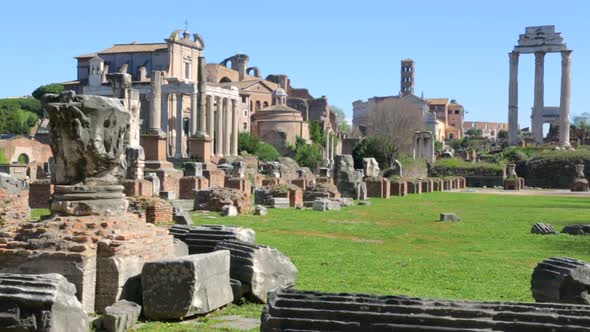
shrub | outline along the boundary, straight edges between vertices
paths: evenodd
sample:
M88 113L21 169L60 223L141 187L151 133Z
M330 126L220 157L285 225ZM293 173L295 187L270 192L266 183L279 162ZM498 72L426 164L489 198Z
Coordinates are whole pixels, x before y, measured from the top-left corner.
M0 164L8 164L9 162L8 158L6 157L5 152L3 149L0 149Z
M502 176L505 167L504 164L497 164L484 162L474 163L467 162L461 159L455 158L446 158L438 161L432 166L430 176L434 177L457 176L467 177L468 176Z
M272 145L265 143L259 143L256 147L254 154L257 156L259 160L264 161L271 161L276 160L281 156L279 152Z
M245 151L250 154L254 154L258 145L260 144L260 141L255 137L248 133L243 132L239 134L238 141L238 148L240 152Z
M61 84L56 83L52 83L52 84L43 85L39 87L32 92L32 96L37 100L41 100L44 94L50 93L55 94L59 94L63 92L65 87Z
M304 144L297 147L295 153L295 158L294 158L301 167L308 167L312 170L316 170L320 165L322 159L321 150L319 145L314 143L315 144Z
M398 152L395 146L390 143L377 138L372 137L364 139L357 143L353 149L352 155L354 160L354 165L356 169L363 169L363 158L375 158L382 170L390 167L394 159L398 157Z

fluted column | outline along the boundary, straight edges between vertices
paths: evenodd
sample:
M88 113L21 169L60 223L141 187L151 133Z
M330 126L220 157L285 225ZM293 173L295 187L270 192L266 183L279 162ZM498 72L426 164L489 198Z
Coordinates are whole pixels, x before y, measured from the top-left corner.
M190 128L189 132L192 137L196 136L196 135L198 131L198 112L199 106L198 102L199 100L198 92L193 92L191 95L191 111Z
M517 144L518 136L518 71L519 53L514 52L509 53L510 63L509 93L508 108L509 106L509 115L508 119L509 125L508 136L509 144L513 145Z
M544 106L544 62L545 52L535 52L535 74L534 97L533 115L532 124L532 128L534 136L535 141L538 145L543 143L543 122L542 117Z
M224 101L221 97L217 97L217 111L215 135L216 139L215 146L215 152L217 156L223 156L223 107Z
M176 114L177 119L176 132L176 140L175 159L183 159L183 96L181 93L177 93L176 96L177 116Z
M213 105L214 97L209 95L207 97L207 102L206 107L207 111L206 122L207 122L206 131L209 137L209 138L213 139L214 127L214 110Z
M238 147L239 125L238 106L238 101L236 100L232 100L232 124L231 147L231 155L236 156L238 155Z
M559 131L560 145L565 146L570 146L570 121L569 117L570 109L571 85L571 50L561 51L562 57L561 89L560 104L560 122Z
M225 119L224 128L224 137L223 154L227 156L228 155L230 154L230 143L232 124L231 99L227 98L223 101L225 101L224 106L224 121Z

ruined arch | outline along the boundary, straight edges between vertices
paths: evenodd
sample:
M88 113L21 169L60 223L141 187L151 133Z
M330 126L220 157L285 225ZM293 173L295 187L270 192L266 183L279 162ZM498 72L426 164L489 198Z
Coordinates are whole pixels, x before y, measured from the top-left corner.
M246 69L246 74L252 76L256 77L260 77L260 71L258 67L254 66ZM253 74L250 73L253 72Z
M231 79L226 76L225 76L222 78L221 79L219 83L231 83L232 81Z
M26 153L22 153L18 156L17 160L19 164L23 164L28 165L30 161L30 158Z

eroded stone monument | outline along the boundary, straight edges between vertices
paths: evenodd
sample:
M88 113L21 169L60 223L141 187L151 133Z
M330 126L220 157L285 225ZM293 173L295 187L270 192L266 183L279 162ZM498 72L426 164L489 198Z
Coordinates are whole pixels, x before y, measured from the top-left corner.
M575 166L576 174L575 178L573 182L571 190L574 191L589 191L589 183L584 174L584 164L576 164Z
M129 129L130 114L118 99L84 95L76 95L73 91L59 95L47 95L44 100L44 108L49 115L50 144L54 160L54 171L52 175L52 181L55 186L55 191L50 206L52 213L60 215L120 215L126 212L128 203L123 192L124 188L120 182L125 176L125 161L123 157L125 138Z

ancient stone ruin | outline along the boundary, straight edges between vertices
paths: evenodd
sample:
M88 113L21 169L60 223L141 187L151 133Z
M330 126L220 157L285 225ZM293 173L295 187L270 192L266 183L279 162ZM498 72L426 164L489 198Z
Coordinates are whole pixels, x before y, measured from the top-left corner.
M261 331L266 332L293 331L463 331L533 331L537 332L564 331L590 331L590 308L584 305L495 302L479 302L436 300L398 296L385 296L362 294L335 294L283 289L270 292L268 303L263 309Z
M588 181L585 177L584 172L584 164L577 164L575 165L576 175L572 184L572 186L571 191L578 192L586 192L590 190Z
M531 290L535 301L540 302L568 303L575 304L582 304L586 305L590 304L590 264L576 259L561 257L555 257L544 260L536 266L532 275L531 284Z

